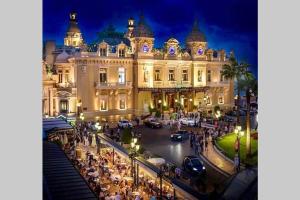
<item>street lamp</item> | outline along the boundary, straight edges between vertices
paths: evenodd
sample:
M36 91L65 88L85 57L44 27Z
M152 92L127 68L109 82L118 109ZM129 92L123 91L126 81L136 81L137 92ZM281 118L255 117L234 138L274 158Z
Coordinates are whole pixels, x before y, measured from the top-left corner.
M160 99L159 98L158 103L160 107L161 112L162 114L162 100Z
M193 99L191 98L189 99L190 105L190 110L191 112L193 108L192 107L192 103Z
M239 162L238 163L238 169L240 169L240 164L241 160L240 155L240 138L244 136L244 131L241 131L242 127L240 126L236 126L235 130L234 131L234 132L237 136L235 149L238 153Z
M133 177L134 181L133 188L134 186L134 185L138 185L137 180L137 175L135 173L134 159L137 155L140 148L140 145L137 144L137 138L133 138L131 144L131 153L129 155L131 159L131 176Z

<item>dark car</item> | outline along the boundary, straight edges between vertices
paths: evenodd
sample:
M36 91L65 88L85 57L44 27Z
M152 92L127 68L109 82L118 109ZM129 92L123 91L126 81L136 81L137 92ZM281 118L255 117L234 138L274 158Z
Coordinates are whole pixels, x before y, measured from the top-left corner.
M191 174L192 175L198 176L199 175L205 175L206 173L206 169L202 162L198 157L194 156L188 156L184 158L182 166L184 171L185 171Z
M153 119L146 119L144 122L145 125L151 128L162 128L162 123L161 123L156 120L152 118Z
M189 132L185 130L180 130L172 134L171 135L170 137L172 141L182 141L189 138Z

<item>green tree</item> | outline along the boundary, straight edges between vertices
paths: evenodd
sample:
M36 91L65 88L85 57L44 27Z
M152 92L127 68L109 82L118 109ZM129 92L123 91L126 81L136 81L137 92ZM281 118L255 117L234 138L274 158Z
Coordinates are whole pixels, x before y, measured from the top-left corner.
M132 139L131 129L127 127L126 127L123 132L121 139L121 141L125 144L130 144Z
M258 86L257 81L253 74L249 73L240 82L240 86L243 91L245 91L246 97L247 107L246 105L247 110L246 119L246 155L248 159L251 155L251 127L250 114L250 110L251 96L257 96L257 92Z
M232 53L229 58L229 64L227 64L223 65L223 70L222 68L221 75L226 79L232 80L236 82L237 98L237 122L239 125L240 121L240 112L239 114L240 108L240 94L242 89L241 86L240 82L243 77L244 76L248 76L249 73L248 70L249 65L246 63L242 63L244 62L238 63L238 62Z

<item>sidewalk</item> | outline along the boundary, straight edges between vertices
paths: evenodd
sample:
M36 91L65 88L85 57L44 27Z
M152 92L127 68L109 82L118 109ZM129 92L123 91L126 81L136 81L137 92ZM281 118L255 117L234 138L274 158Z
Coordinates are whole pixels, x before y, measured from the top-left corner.
M224 158L217 152L215 150L212 143L211 144L211 140L208 144L208 150L203 152L202 156L203 156L210 162L214 165L219 168L223 171L231 175L235 174L235 171L233 163L230 162Z

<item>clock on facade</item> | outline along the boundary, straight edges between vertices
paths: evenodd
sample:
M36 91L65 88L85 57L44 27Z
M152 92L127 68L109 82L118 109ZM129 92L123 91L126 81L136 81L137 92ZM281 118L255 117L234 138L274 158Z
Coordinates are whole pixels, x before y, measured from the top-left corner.
M202 55L203 53L203 49L201 48L199 48L197 52L199 54L197 55Z
M169 48L169 53L170 55L174 55L175 53L175 48L176 47L172 46Z
M142 48L143 52L146 53L149 51L149 48L147 44L144 44Z

